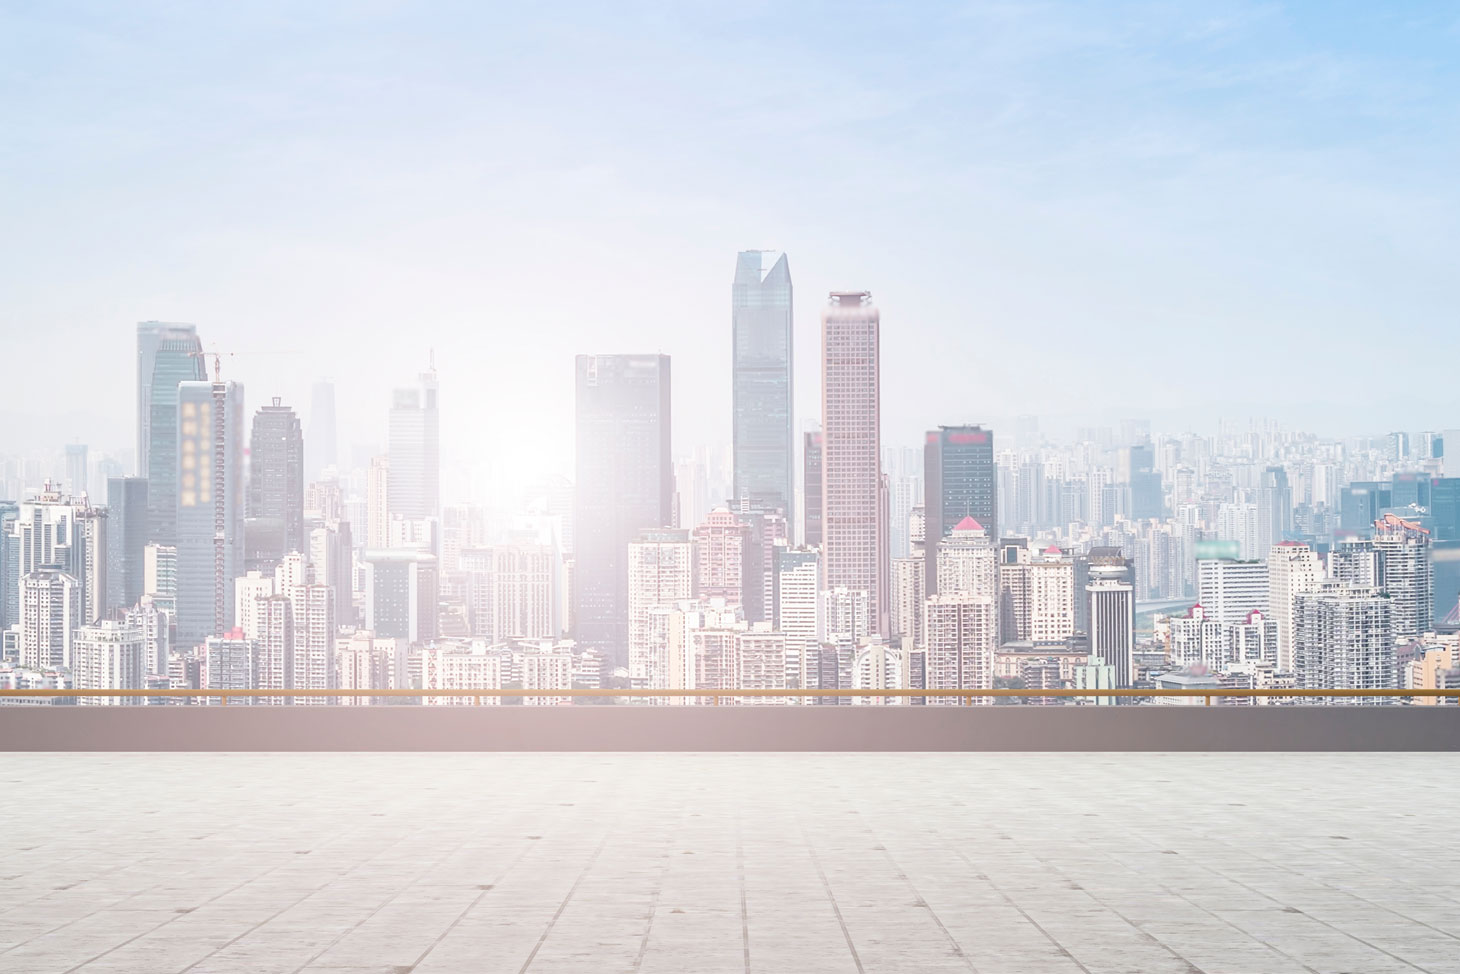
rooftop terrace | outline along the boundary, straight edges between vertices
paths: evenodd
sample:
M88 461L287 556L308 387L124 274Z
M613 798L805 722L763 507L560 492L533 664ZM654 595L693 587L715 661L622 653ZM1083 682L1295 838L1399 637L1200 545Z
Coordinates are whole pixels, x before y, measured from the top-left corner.
M1460 754L997 754L548 754L0 753L0 817L6 822L6 853L0 869L0 972L436 974L440 972L1090 972L1140 974L1460 971L1460 843Z

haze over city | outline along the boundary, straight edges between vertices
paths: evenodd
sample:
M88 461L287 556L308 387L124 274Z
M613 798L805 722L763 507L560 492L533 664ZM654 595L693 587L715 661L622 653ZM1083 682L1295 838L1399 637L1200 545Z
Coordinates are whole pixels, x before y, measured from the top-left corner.
M938 421L993 423L1036 414L1052 436L1139 415L1170 431L1214 432L1217 419L1266 419L1332 436L1454 426L1460 405L1452 383L1397 382L1382 360L1446 361L1457 353L1450 243L1457 228L1456 16L1448 5L1362 6L1244 4L941 4L908 18L895 6L568 5L548 22L523 8L386 4L200 9L148 3L110 11L65 5L10 7L3 15L0 202L9 232L0 274L0 320L11 361L44 362L67 348L63 397L51 368L8 369L0 402L9 450L37 450L76 440L101 451L130 444L130 358L137 320L195 321L255 407L275 395L304 407L314 379L336 381L341 445L381 448L390 387L404 383L436 353L447 499L467 493L459 470L571 473L573 353L660 350L675 358L675 452L730 443L727 292L735 251L762 246L794 255L797 428L818 418L817 315L829 289L870 289L883 312L883 442L907 446Z

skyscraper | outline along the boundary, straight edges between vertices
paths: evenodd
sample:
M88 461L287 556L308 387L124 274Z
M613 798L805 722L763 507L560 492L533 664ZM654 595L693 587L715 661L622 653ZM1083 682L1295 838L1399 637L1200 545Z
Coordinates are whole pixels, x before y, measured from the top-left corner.
M937 562L939 544L963 519L971 517L981 525L992 543L998 540L998 503L993 431L976 426L944 426L926 433L924 450L925 576L926 593L932 596L940 591Z
M822 445L822 434L818 430L804 433L803 460L803 502L804 506L803 527L803 542L805 546L819 548L823 542L823 506L824 500L822 486L823 468Z
M671 523L674 488L670 448L670 358L662 354L637 355L578 355L576 361L576 472L574 526L575 561L573 575L575 637L580 646L602 652L616 666L628 665L628 545L645 530L666 527Z
M822 311L823 546L826 586L841 587L868 592L874 632L888 634L889 595L884 584L891 574L884 561L889 557L880 465L880 415L879 312L871 302L870 292L832 292L829 306Z
M1090 660L1102 660L1105 665L1113 667L1114 687L1132 687L1135 673L1134 660L1135 614L1132 566L1118 548L1096 547L1090 551L1086 595L1089 607Z
M746 599L745 588L749 581L746 571L750 545L750 527L725 508L719 508L709 513L705 521L694 529L693 537L697 550L698 574L698 593L700 598L722 598L732 605L743 605Z
M176 476L177 620L178 644L183 650L202 645L207 636L224 634L233 628L234 580L243 573L244 488L244 419L243 388L237 382L186 381L180 384L177 393L177 426L178 472Z
M85 498L70 496L55 489L48 483L40 493L20 503L17 516L11 527L16 548L13 573L18 581L42 569L55 568L69 575L77 587L75 609L77 626L88 624L102 617L107 610L107 510L91 507Z
M73 496L79 497L89 494L88 461L88 447L84 444L66 444L65 453L67 476L68 483L67 488Z
M22 666L37 669L72 665L72 635L84 624L80 586L74 576L55 566L41 566L23 576L20 583L19 658Z
M108 478L107 485L107 563L108 567L107 608L129 608L136 605L144 591L144 552L147 541L148 480L138 477Z
M657 671L657 656L650 645L649 614L651 609L669 606L694 597L697 584L696 546L687 530L661 528L646 531L630 544L628 552L629 674L631 678L648 681L648 686L664 686L665 674Z
M1316 591L1297 594L1295 601L1294 671L1299 689L1392 689L1398 686L1397 660L1394 641L1392 600L1379 588L1350 586L1339 582L1324 582ZM1312 703L1327 704L1376 703L1386 701L1367 698L1332 700L1320 698Z
M417 386L395 390L389 421L388 505L390 516L409 520L439 517L439 428L437 376L433 365L428 371L420 374Z
M318 381L313 385L310 416L308 426L310 431L305 450L305 474L308 481L313 482L320 479L325 470L338 465L338 437L336 421L335 388L331 381Z
M304 528L304 446L300 422L293 410L276 397L271 404L260 408L254 416L251 432L247 515L249 537L260 536L269 539L268 551L264 552L269 565L257 564L250 566L262 571L276 563L288 552L307 552Z
M792 287L786 255L759 251L739 253L732 293L733 499L737 505L748 503L753 510L780 510L790 521L793 517L793 356Z
M207 379L201 344L194 325L144 321L138 325L138 426L137 471L148 479L149 528L147 541L168 545L175 544L178 482L177 430L178 387L181 382Z

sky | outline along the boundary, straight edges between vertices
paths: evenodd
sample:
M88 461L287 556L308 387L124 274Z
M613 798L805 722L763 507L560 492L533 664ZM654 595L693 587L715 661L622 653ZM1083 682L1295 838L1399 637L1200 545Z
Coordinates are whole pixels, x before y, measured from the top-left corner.
M574 353L663 351L673 356L675 450L729 442L731 278L739 249L786 250L795 287L798 427L818 417L819 312L830 289L869 289L882 311L883 441L911 445L928 426L1038 415L1049 431L1149 416L1159 429L1208 431L1222 418L1268 417L1330 435L1460 427L1457 242L1460 210L1460 11L1452 4L1298 3L394 3L0 3L0 454L83 441L102 451L132 444L135 322L150 319L194 322L254 407L280 395L308 419L310 383L328 377L337 384L342 446L383 447L389 395L436 356L447 463L571 471Z

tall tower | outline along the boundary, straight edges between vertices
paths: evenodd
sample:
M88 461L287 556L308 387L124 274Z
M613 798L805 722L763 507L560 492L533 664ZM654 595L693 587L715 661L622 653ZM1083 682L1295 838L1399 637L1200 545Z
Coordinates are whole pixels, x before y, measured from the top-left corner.
M1294 673L1295 610L1297 595L1316 591L1324 580L1324 572L1318 555L1308 544L1295 541L1282 541L1270 547L1267 560L1269 616L1277 625L1277 667L1280 673Z
M574 523L575 562L573 580L575 637L581 647L598 650L617 667L628 664L628 547L643 531L671 525L674 482L670 451L670 357L659 354L622 355L578 355L576 361L576 477Z
M336 421L335 388L331 381L318 381L313 386L309 423L310 433L305 458L305 476L310 483L319 480L326 469L338 465L338 438Z
M176 514L177 600L177 629L179 645L184 649L203 644L208 635L222 635L233 629L234 581L243 571L244 488L243 471L244 390L239 383L219 380L181 382L177 395L177 440L178 460Z
M137 604L144 592L144 552L147 541L148 480L139 476L107 479L107 597L108 608L131 608Z
M880 417L879 312L871 302L870 292L832 292L829 305L822 313L822 341L823 539L826 586L867 592L876 632L888 634L888 595L884 584L889 574L882 564L889 554L883 513L880 462Z
M998 526L997 473L994 456L994 433L979 426L945 426L926 434L924 451L925 577L926 593L930 596L940 592L937 557L940 543L966 518L971 517L983 527L991 544L999 542Z
M819 548L823 542L823 514L822 507L824 500L822 485L823 467L822 444L822 433L818 431L809 431L804 434L803 461L804 468L803 481L804 512L803 523L803 542L805 546Z
M1132 687L1135 675L1134 656L1135 617L1132 563L1123 557L1119 548L1097 547L1091 550L1089 557L1089 579L1085 592L1089 607L1090 655L1113 667L1115 688Z
M158 322L143 322L138 324L138 427L137 472L148 479L149 542L167 545L175 544L178 482L178 387L183 381L202 381L206 379L201 345L195 325Z
M79 497L89 494L88 461L88 447L84 444L66 444L65 449L66 468L69 492L74 496Z
M1392 600L1392 630L1396 637L1415 639L1432 628L1434 583L1430 532L1416 522L1403 519L1393 514L1388 514L1374 523L1373 543L1378 556L1379 584Z
M732 288L733 498L737 506L747 503L753 510L780 510L789 520L793 519L793 341L792 286L786 255L763 251L740 252Z
M666 674L655 672L657 660L650 646L650 609L666 607L695 596L697 587L696 544L688 531L680 529L655 529L646 531L629 545L628 560L629 586L629 677L649 680L649 686L663 686Z
M409 520L439 517L439 420L437 398L438 388L437 375L433 365L428 371L421 373L416 387L395 390L389 421L388 507L391 516Z
M254 416L251 433L247 516L249 521L250 549L255 534L269 540L265 552L270 568L290 552L307 552L304 530L304 446L300 421L291 407L283 405L278 397L271 404L260 408Z

